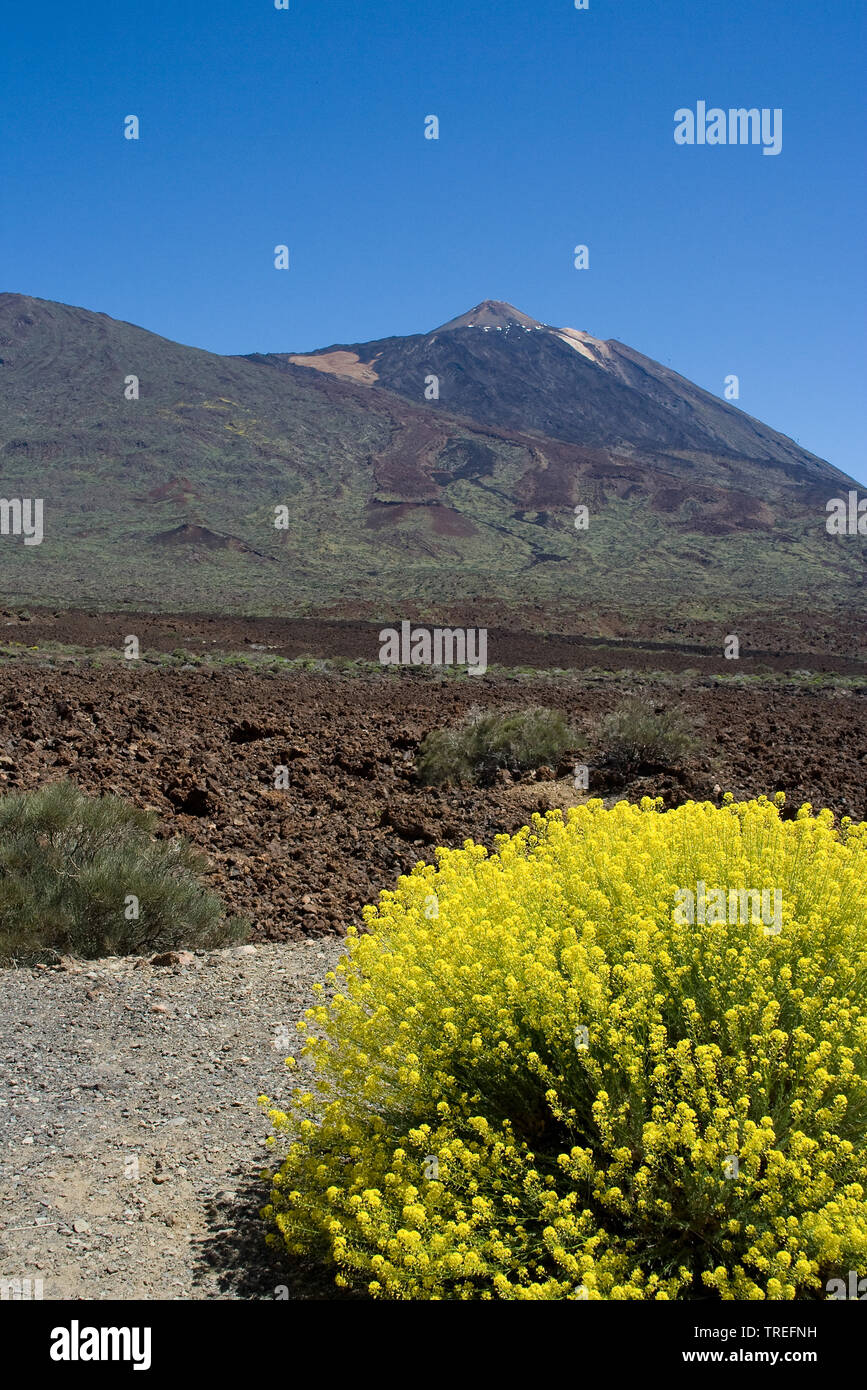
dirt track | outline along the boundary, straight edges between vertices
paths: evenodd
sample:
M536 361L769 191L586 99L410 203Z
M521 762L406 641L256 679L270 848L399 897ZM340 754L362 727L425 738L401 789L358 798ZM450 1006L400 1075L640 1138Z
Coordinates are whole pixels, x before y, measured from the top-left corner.
M269 1190L258 1174L269 1163L268 1122L256 1103L258 1094L287 1099L293 1084L284 1065L296 1021L313 1001L310 985L330 970L342 947L336 938L199 954L176 966L154 966L145 960L115 958L74 968L2 971L0 1138L0 1279L42 1279L45 1300L284 1298L276 1290L291 1283L293 1297L334 1297L334 1288L305 1270L302 1278L265 1247L258 1212Z

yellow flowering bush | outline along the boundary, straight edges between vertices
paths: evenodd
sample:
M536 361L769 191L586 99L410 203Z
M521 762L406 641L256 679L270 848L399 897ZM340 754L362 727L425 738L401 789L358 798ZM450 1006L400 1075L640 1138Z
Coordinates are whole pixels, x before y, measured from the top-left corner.
M513 837L498 836L492 853L468 840L462 850L438 850L436 866L419 864L372 908L332 979L335 994L308 1014L299 1076L312 1078L295 1092L287 1113L269 1107L281 1160L270 1177L269 1238L297 1253L324 1248L336 1267L338 1283L391 1299L822 1299L830 1276L867 1269L867 1013L867 827L803 807L795 819L782 819L782 795L719 807L694 802L664 813L652 799L605 808L600 801L539 817ZM718 891L773 890L782 906L775 926L750 912L689 914L676 908L699 884Z

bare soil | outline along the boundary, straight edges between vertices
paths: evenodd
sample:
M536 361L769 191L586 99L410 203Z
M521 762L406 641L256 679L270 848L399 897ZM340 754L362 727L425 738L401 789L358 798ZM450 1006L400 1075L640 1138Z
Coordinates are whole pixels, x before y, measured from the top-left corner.
M333 1281L310 1267L288 1266L285 1255L266 1246L259 1210L267 1198L268 1122L257 1102L258 1095L287 1099L294 1083L284 1065L297 1020L313 1001L311 985L331 968L342 948L334 938L201 953L165 966L134 958L0 972L2 1015L0 1019L0 1280L41 1280L45 1300L280 1298L334 1297Z

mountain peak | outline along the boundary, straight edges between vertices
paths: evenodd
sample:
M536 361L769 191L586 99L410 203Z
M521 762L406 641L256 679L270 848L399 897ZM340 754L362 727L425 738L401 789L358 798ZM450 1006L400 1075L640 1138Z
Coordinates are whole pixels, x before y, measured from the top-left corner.
M486 299L469 311L433 330L439 332L460 328L472 327L483 328L507 328L513 326L519 326L526 329L539 329L545 326L536 320L525 314L507 302Z

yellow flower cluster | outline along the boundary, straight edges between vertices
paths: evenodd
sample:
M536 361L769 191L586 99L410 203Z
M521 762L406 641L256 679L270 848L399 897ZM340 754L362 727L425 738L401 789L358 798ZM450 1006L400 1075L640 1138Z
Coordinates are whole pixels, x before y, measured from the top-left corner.
M375 1296L408 1299L673 1299L715 1293L723 1299L824 1298L827 1278L850 1269L867 1272L867 893L867 824L835 823L828 812L783 819L781 796L719 806L691 803L666 813L650 799L605 809L600 801L542 817L488 851L468 840L459 851L440 849L436 867L420 864L364 914L368 932L353 935L330 1002L309 1012L298 1073L309 1078L285 1112L269 1110L282 1152L264 1217L294 1253L326 1242L343 1284L365 1287ZM728 890L781 890L781 929L770 933L759 919L686 922L674 910L677 894L700 883Z

